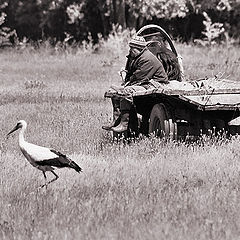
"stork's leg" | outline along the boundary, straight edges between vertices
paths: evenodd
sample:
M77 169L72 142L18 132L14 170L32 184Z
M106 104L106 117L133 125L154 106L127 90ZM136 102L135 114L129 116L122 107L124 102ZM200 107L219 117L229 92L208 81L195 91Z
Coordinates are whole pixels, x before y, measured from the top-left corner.
M47 183L49 184L57 180L59 177L54 171L51 171L55 176L56 177Z
M48 184L47 181L47 177L44 171L43 172L42 170L43 176L44 174L45 184L41 186L42 189L45 185L46 189Z

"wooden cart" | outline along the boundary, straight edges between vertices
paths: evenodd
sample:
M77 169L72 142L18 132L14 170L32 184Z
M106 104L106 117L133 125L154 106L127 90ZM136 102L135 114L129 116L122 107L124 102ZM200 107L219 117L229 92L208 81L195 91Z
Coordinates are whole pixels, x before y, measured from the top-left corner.
M172 139L176 139L180 137L193 136L197 136L203 133L208 133L209 130L224 131L230 134L235 134L239 132L239 126L229 126L228 122L239 116L240 98L240 83L216 77L215 78L205 79L191 82L181 81L183 82L172 81L168 84L159 84L159 86L148 89L141 89L132 87L132 93L134 104L130 117L128 136L132 133L138 134L139 133L148 134L153 133L157 136L164 136ZM183 77L183 69L181 60L178 56L177 52L168 34L160 27L156 25L147 25L139 30L137 34L146 38L155 34L162 34L173 52L178 57ZM107 92L104 96L112 98L115 93Z

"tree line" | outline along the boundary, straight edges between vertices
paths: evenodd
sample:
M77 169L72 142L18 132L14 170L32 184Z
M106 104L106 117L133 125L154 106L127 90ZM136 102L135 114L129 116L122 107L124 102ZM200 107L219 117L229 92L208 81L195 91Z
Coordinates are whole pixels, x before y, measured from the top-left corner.
M1 33L8 29L15 30L16 35L20 39L26 38L33 41L51 39L53 43L66 40L66 36L71 36L71 39L78 42L88 39L90 34L94 42L98 41L99 36L106 38L111 33L113 26L125 29L138 29L146 24L153 23L158 24L161 26L174 37L182 41L187 42L205 37L204 32L206 29L206 21L211 22L212 26L208 30L210 35L212 30L217 32L215 23L221 23L221 32L230 37L239 41L240 31L240 0L134 0L32 0L0 0L0 25ZM1 16L3 20L1 25Z

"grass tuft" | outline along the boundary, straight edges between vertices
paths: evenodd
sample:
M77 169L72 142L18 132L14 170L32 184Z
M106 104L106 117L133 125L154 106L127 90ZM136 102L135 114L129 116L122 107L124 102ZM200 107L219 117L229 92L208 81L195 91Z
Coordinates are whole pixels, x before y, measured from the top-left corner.
M102 97L110 85L120 83L120 77L116 74L125 63L125 49L116 57L113 51L108 51L107 43L100 52L94 53L77 50L73 53L52 53L47 49L19 51L6 51L1 53L0 80L0 120L1 124L0 133L0 239L212 239L237 239L240 234L239 217L240 204L239 171L239 136L228 139L222 134L216 137L203 135L198 142L186 142L164 141L153 137L140 139L128 144L112 142L111 134L100 129L112 117L111 101ZM46 189L37 189L44 181L41 172L31 166L23 156L17 146L17 132L6 139L6 134L21 119L27 120L28 128L25 136L27 141L40 145L54 148L68 155L84 169L80 175L73 170L58 170L59 179ZM239 47L227 47L221 46L210 48L195 47L188 45L177 44L177 48L183 57L186 74L189 80L217 74L221 71L231 78L239 81ZM53 177L48 172L48 178Z

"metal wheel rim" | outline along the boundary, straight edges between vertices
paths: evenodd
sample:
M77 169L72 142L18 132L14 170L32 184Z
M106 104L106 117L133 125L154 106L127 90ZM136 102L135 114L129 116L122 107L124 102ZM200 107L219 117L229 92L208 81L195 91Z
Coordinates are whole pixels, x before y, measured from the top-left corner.
M160 119L159 118L155 118L153 122L153 128L156 130L154 132L155 136L160 136L161 134L161 129L162 131Z

